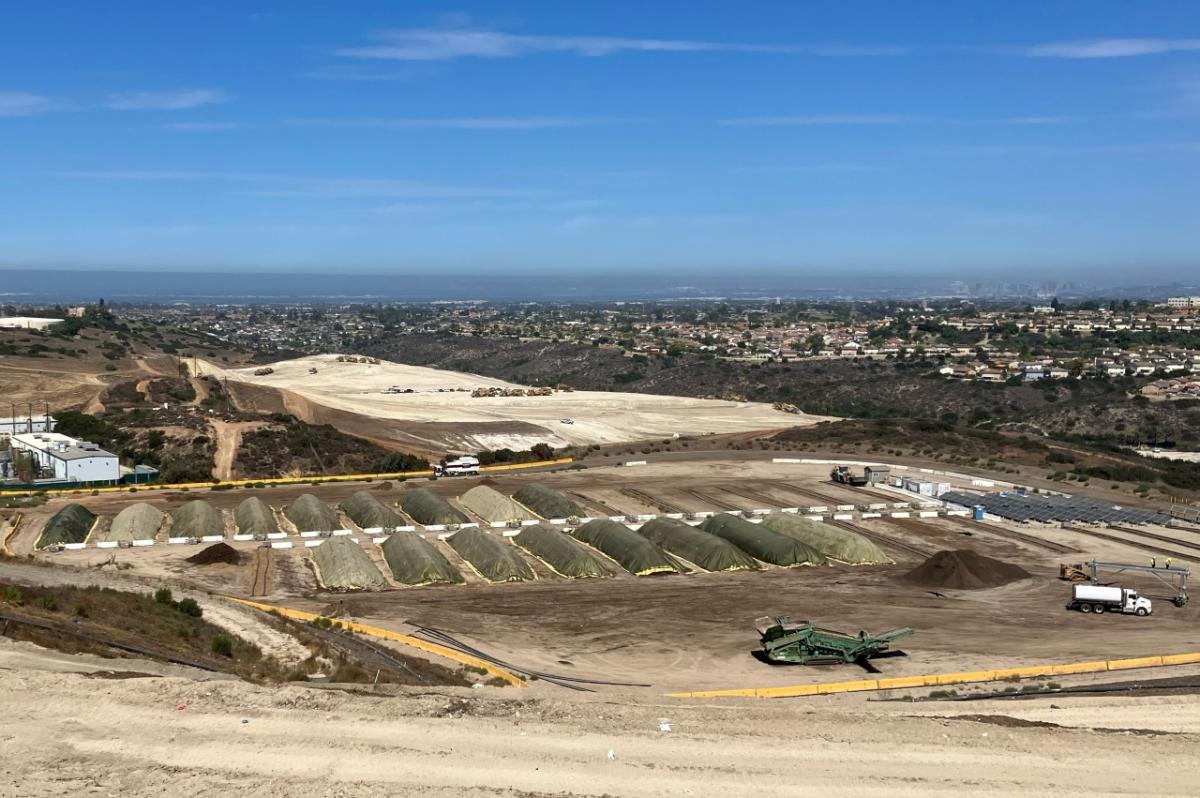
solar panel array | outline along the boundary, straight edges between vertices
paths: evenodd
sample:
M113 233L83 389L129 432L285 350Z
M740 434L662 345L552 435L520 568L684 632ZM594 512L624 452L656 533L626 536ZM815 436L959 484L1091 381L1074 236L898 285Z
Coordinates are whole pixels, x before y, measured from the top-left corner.
M975 494L958 491L952 491L940 496L942 500L966 507L983 506L985 512L1011 520L1022 522L1033 521L1047 523L1066 522L1118 524L1166 524L1171 516L1165 512L1129 508L1090 498L1035 495L1019 496L1015 494Z

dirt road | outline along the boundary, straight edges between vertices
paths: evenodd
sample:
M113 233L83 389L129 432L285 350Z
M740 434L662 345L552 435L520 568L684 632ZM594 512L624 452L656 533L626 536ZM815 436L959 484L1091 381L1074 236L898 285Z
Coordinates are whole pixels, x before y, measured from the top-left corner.
M511 688L411 690L395 696L339 693L295 685L258 686L234 682L196 682L175 677L108 681L29 668L17 671L0 670L0 711L5 716L0 793L33 797L78 794L225 796L545 796L732 796L774 794L838 796L931 796L1194 795L1200 762L1193 754L1200 737L1200 701L1194 695L1167 699L1059 699L1024 702L920 705L869 703L856 699L690 706L653 700L639 703L527 699Z
M228 422L214 418L208 420L214 432L216 447L214 458L213 477L219 480L226 481L233 479L236 455L241 443L243 431L258 429L267 426L267 422Z

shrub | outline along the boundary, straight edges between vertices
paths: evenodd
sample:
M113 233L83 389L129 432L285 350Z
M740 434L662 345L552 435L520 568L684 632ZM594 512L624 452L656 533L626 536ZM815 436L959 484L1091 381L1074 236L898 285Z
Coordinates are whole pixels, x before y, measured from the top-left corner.
M219 635L213 638L211 645L211 650L214 655L223 656L230 658L232 657L233 649L232 641L227 636Z
M203 614L203 610L193 598L188 597L179 601L177 606L180 612L194 618L200 618Z
M155 590L154 597L155 602L159 604L169 605L173 603L172 591L166 587Z

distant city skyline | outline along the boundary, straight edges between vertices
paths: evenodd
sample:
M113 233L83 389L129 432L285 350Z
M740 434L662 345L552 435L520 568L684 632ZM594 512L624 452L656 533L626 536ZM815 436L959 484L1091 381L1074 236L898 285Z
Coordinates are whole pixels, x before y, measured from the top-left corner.
M759 3L751 9L705 0L685 4L474 2L361 5L218 1L201 4L72 1L0 8L0 269L42 269L462 275L560 275L565 284L606 274L743 277L748 291L781 275L819 285L859 275L910 284L931 281L1160 285L1190 279L1200 264L1200 19L1192 2L1077 3Z

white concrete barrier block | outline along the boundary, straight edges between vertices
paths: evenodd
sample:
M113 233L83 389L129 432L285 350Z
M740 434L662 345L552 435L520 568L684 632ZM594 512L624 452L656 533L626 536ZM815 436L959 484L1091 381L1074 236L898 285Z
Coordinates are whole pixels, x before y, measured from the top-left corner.
M168 537L168 544L185 544L191 539L187 537Z
M934 511L920 511L917 515L921 518L935 518L938 516L938 512Z
M116 541L102 541L95 544L96 548L105 549L119 548L119 543Z
M396 527L396 531L411 532L417 532L416 527L411 525L404 526Z
M684 515L683 513L666 513L663 517L671 519L682 519Z
M807 512L812 513L825 513L829 512L829 506L811 506L807 508Z
M880 518L882 513L874 512L864 512L861 516L862 519Z
M548 520L550 524L557 525L567 525L567 518L553 518Z
M253 535L245 534L236 534L231 538L236 542L246 542L251 541L255 538Z
M930 474L935 472L931 469L927 468L919 468L920 473L925 473Z
M654 514L640 514L635 517L639 521L651 521L656 519L658 517Z
M892 507L896 509L907 509L911 506L909 502L897 502L892 504Z
M853 520L853 513L838 513L833 515L833 520L848 521Z
M503 521L495 521L490 523L490 528L507 528L509 522Z
M287 533L283 532L273 532L271 533L267 533L266 538L269 540L279 540L284 539L288 537Z
M446 526L443 524L439 524L437 525L429 525L424 527L425 531L430 532L440 532L445 530Z
M207 543L220 542L224 540L224 535L209 535L207 536L202 536L200 539L202 543Z
M771 462L778 464L798 464L802 462L799 458L773 458Z
M855 505L851 504L845 504L841 505L837 505L835 509L840 512L850 512L855 510Z
M271 549L289 549L293 548L293 541L276 541L271 543Z
M384 527L371 527L369 528L365 528L362 530L364 534L375 536L379 535L384 534Z
M531 526L536 525L541 522L537 520L521 520L521 526Z
M479 524L475 522L468 522L460 524L460 528L478 528Z
M315 538L320 536L320 531L309 531L301 532L300 535L301 538Z
M715 513L711 511L702 511L694 513L696 518L707 518L711 517L715 515Z
M761 524L763 520L762 517L753 517L751 518L743 519L748 522L754 524Z
M888 508L888 504L886 503L873 503L868 505L868 509L874 511L885 510Z
M785 507L781 508L780 512L786 513L790 513L794 514L799 512L799 507Z
M85 543L63 543L62 546L64 550L81 550L86 548L87 544Z
M770 514L772 511L769 509L763 508L761 509L755 509L751 510L751 513L758 516L764 516Z
M437 539L441 541L445 541L452 536L452 533L442 532L436 535ZM509 533L505 533L506 535Z
M339 529L337 530L333 530L331 534L333 536L348 536L352 535L352 530L346 529Z
M625 467L639 466L643 466L647 464L647 461L641 460L643 461L629 461L625 463Z
M156 542L152 539L140 539L132 541L132 546L137 547L152 546Z
M815 515L806 516L811 520L820 522L824 520L824 514L817 514Z
M387 540L389 536L383 535L385 536L377 536L372 538L371 541L376 545L381 545Z
M520 534L520 530L510 530L512 529L502 532L502 537L510 538Z
M317 540L307 540L303 541L305 548L313 548L321 546L325 542L322 538ZM278 544L272 544L273 549Z
M891 515L892 518L908 518L911 516L911 512L901 511L899 512L892 512Z
M949 516L966 516L970 513L966 510L948 510L946 514Z
M971 485L979 487L995 487L995 482L991 480L982 479L976 478L971 479Z

